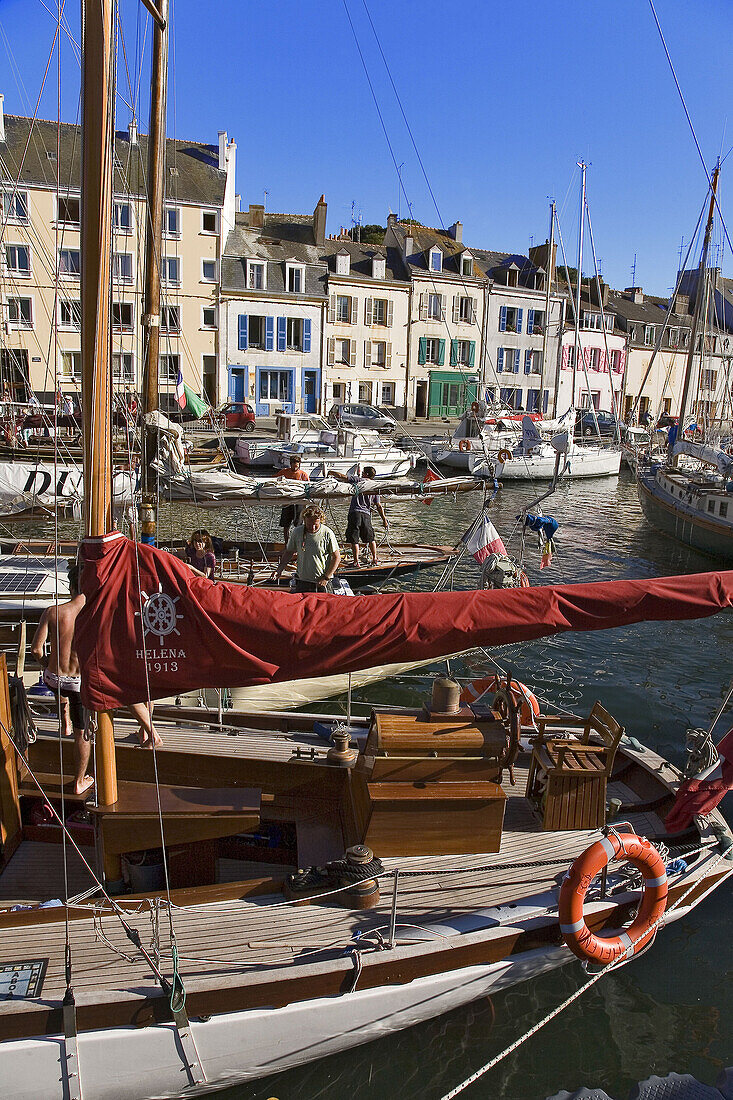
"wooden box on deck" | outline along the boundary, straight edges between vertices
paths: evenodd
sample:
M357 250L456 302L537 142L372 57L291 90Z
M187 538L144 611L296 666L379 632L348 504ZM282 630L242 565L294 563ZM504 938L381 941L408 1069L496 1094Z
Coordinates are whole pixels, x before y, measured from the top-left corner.
M504 726L500 719L478 720L470 713L454 715L449 718L430 718L421 711L410 715L375 713L365 749L365 756L400 756L499 757L505 746L506 736Z

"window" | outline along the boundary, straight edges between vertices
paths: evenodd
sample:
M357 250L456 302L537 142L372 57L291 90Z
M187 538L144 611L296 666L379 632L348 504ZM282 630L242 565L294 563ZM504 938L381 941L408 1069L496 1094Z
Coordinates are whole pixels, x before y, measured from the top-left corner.
M472 360L471 349L472 341L466 340L455 340L456 354L456 365L467 366L473 366Z
M202 328L217 328L217 314L216 307L211 307L203 307L202 312Z
M370 405L372 400L372 382L359 382L359 402Z
M130 203L126 202L113 202L113 230L119 233L130 233L132 228L131 209Z
M715 390L717 383L717 370L709 369L704 369L702 372L702 378L701 385L703 389L711 390Z
M164 354L159 357L159 381L176 384L180 367L180 356L177 354Z
M336 339L336 361L344 365L350 365L350 361L351 341L347 339Z
M162 280L170 285L180 285L180 258L176 256L164 256L162 259Z
M202 281L211 282L216 282L217 276L217 261L204 259L202 262Z
M114 379L134 384L135 380L134 371L134 362L132 353L126 352L117 352L112 354L112 370Z
M30 277L30 250L28 245L14 245L8 244L5 249L6 263L7 268L15 277Z
M679 328L670 328L668 331L668 343L670 347L678 347L680 342L680 332Z
M389 382L391 383L383 383L381 389L381 403L386 406L394 406L395 402L395 383Z
M470 297L460 296L457 301L458 304L456 320L463 323L472 323L475 319L475 305L474 300Z
M121 282L131 283L133 279L132 256L130 253L122 253L114 252L112 260L112 279Z
M522 333L522 328L523 310L519 308L505 306L501 306L499 316L499 331L504 331L516 333Z
M680 345L683 349L689 347L690 337L690 331L686 329L680 331Z
M32 315L32 302L31 298L23 297L10 297L8 300L8 319L10 324L15 327L22 328L32 328L33 324Z
M497 348L497 372L520 373L521 352L519 348L503 347Z
M543 335L545 328L545 311L528 309L527 335Z
M430 251L430 270L434 272L442 272L443 266L443 255L440 249L435 248Z
M438 294L428 294L427 307L427 313L428 319L441 321L443 320L442 299L442 295Z
M218 231L218 217L216 211L202 211L202 232L205 233L216 234Z
M265 349L266 335L266 318L263 316L250 315L248 322L248 334L247 338L249 347L262 350Z
M655 340L655 326L651 325L646 325L644 328L644 342L646 346L654 346Z
M365 367L389 367L391 364L391 345L384 341L365 341L365 354L364 363Z
M345 401L346 393L346 387L345 383L334 383L332 387L332 393L334 402L342 403Z
M249 289L262 290L265 286L265 264L261 262L256 262L247 260L247 285Z
M58 223L74 227L79 227L80 223L80 197L59 196L57 207L57 219Z
M425 359L426 363L441 365L441 357L440 353L442 340L435 338L426 338L425 351Z
M59 327L66 329L79 330L81 326L81 302L77 300L59 300Z
M61 354L61 372L63 376L74 378L81 378L81 351L63 351Z
M2 206L0 213L3 220L8 222L25 223L28 221L28 195L27 191L10 190L2 192L0 199Z
M288 317L286 325L286 343L288 350L302 350L303 342L303 323L301 318L292 318Z
M352 301L351 297L344 295L336 295L336 321L342 323L351 323L352 307L351 305Z
M464 277L471 277L473 274L473 259L470 257L463 257L461 263L461 272Z
M589 349L589 366L591 370L600 371L600 348L595 347Z
M372 304L372 325L383 327L387 325L387 300L374 298Z
M164 235L170 238L176 238L180 237L180 210L175 207L164 207L163 230Z
M527 389L526 406L526 410L528 413L535 412L540 412L540 399L541 395L540 390L534 389Z
M289 371L267 370L261 370L259 384L259 401L271 401L288 402L290 398L290 380L291 376Z
M630 342L635 342L637 338L636 325L629 325L628 332Z
M384 280L386 276L386 258L375 255L372 260L372 278Z
M350 255L347 253L338 253L336 256L336 274L341 275L348 275L350 272Z
M304 291L305 279L305 271L304 267L287 264L287 290L292 293L301 293Z
M728 501L721 501L719 507L719 514L721 518L726 518L728 514Z
M610 353L611 361L611 369L617 373L621 373L622 368L621 363L621 350L614 350Z
M601 313L595 312L583 311L582 316L582 328L587 329L598 330L602 330L602 320Z
M115 332L131 332L133 329L133 307L132 303L118 302L112 302L112 327Z
M180 321L180 306L177 304L173 305L167 304L161 306L161 331L167 334L175 334L179 333L181 328Z

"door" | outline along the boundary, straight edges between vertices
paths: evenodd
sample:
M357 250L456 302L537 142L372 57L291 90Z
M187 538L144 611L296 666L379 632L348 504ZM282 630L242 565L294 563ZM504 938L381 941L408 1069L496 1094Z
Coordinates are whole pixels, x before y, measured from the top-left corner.
M416 386L416 402L415 413L417 417L425 418L427 415L427 407L428 385L427 381L417 381Z
M315 413L317 410L318 388L318 371L304 368L302 383L302 395L303 411L307 413Z
M243 402L246 398L246 368L229 366L229 400L233 402Z

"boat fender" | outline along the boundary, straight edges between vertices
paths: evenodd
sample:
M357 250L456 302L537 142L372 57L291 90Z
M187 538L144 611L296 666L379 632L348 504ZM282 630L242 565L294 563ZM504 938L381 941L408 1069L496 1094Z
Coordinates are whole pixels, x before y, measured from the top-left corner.
M497 458L499 462L504 463L511 460L513 456L511 452L507 449L503 449L498 452Z
M468 439L461 439L459 443L459 451L466 452L471 450L471 441Z
M605 965L616 961L626 954L635 955L653 938L665 910L668 892L667 875L664 860L657 850L647 839L632 833L610 830L607 836L592 845L576 859L564 879L560 891L558 908L560 929L566 944L579 959ZM636 917L629 928L617 935L604 937L591 932L585 921L583 911L585 897L593 878L615 859L627 860L643 874L644 889Z

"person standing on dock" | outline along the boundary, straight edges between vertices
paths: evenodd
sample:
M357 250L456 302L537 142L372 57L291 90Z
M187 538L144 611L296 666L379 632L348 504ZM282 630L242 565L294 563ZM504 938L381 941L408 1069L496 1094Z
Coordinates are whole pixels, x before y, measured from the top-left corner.
M283 541L287 545L291 526L300 522L301 512L301 506L296 504L287 504L281 509L280 524L283 529ZM301 457L297 454L290 454L289 468L281 471L277 477L297 481L302 481L306 482L310 480L308 473L301 468Z
M295 592L332 592L332 580L340 562L341 556L336 537L333 531L323 523L324 513L318 505L310 504L303 510L303 523L293 528L288 541L281 554L274 576L278 582L286 565L297 555L296 578Z
M360 568L360 543L366 544L369 549L372 565L378 564L378 557L376 539L371 517L374 508L378 513L386 530L389 524L379 494L371 493L357 492L351 498L347 520L345 539L352 547L354 568ZM348 482L356 486L362 479L352 475L346 475L331 470L327 475L342 481ZM365 466L363 470L363 479L373 480L377 477L375 467Z

